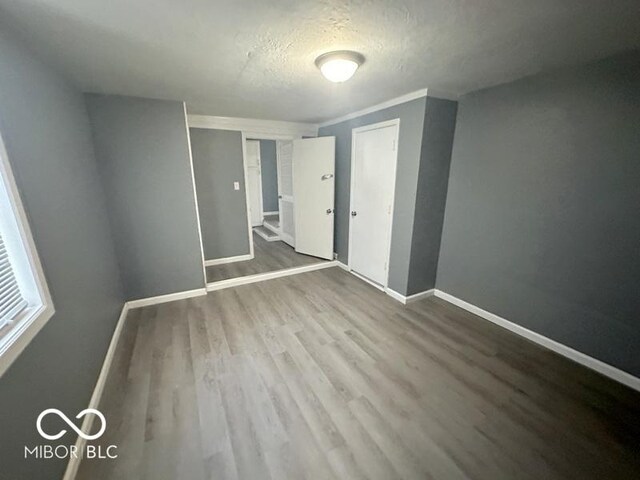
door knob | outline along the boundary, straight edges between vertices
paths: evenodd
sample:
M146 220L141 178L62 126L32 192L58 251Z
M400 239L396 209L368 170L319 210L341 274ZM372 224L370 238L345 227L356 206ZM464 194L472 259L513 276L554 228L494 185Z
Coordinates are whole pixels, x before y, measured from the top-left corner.
M333 213L333 209L327 209L326 212L326 214L330 214Z
M351 211L351 216L354 217L358 214L357 213L356 211Z
M278 198L281 199L283 198L282 195L278 195Z

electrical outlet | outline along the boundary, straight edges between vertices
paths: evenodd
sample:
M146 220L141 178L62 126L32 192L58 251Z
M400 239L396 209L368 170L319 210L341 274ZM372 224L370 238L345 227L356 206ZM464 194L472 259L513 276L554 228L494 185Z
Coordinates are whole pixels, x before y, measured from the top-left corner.
M234 190L236 190L236 191L240 189L240 183L238 182L234 182L233 185L234 186Z

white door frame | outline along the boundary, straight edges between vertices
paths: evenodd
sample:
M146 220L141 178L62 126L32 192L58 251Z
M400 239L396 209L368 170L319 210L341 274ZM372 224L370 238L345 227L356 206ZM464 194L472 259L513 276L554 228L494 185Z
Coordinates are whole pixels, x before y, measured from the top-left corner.
M250 197L248 185L248 174L247 157L246 144L247 138L245 132L241 132L242 145L243 167L243 171L245 191L246 211L248 234L250 250L249 254L251 259L255 258L254 257L254 247L252 231L252 225L250 211Z
M281 194L281 188L283 183L281 177L282 168L281 163L281 150L282 150L280 142L276 142L276 166L277 170L278 196L278 210L280 216L282 210L282 202L284 202L284 195ZM279 216L279 235L281 240L295 249L295 233L293 237L283 232L283 217ZM291 169L292 187L293 185L293 180L295 177L295 169L293 163L293 140L291 140ZM294 217L293 221L295 230L295 200L293 190L290 196L294 205Z
M289 134L275 134L265 133L246 131L242 131L242 141L243 163L245 188L247 208L247 215L248 233L250 245L250 254L251 258L254 258L254 253L253 230L249 213L250 209L250 201L249 192L247 187L248 183L248 173L246 145L247 139L256 140L293 140L301 138L303 137L301 135Z
M197 115L188 115L186 105L183 101L183 107L185 114L187 133L189 135L189 128L241 131L244 179L247 214L247 221L250 252L248 256L242 255L222 260L216 264L245 260L254 258L254 247L250 213L250 200L247 186L248 182L246 154L246 138L260 140L292 140L302 138L302 136L317 136L317 126L308 124L224 117ZM197 193L195 189L195 180L193 174L193 162L191 158L192 178L194 186L194 194L196 198L196 213L198 217L198 230L200 238L201 255L203 266L203 277L206 285L206 263L205 259L197 201ZM189 149L191 154L191 144L189 138Z
M254 141L258 143L258 174L259 178L258 187L259 205L261 222L265 221L264 220L264 209L262 191L262 180L261 163L261 159L260 144L258 140L251 138L245 141ZM247 178L248 176L248 169L247 171ZM248 190L248 183L247 188Z
M397 172L399 129L400 127L400 118L389 120L352 129L351 168L350 191L349 222L348 267L351 272L379 289L380 286L353 271L351 267L353 234L352 224L353 218L350 213L354 210L353 200L354 198L355 165L357 137L359 133L394 126L396 126L395 147L395 156L393 164L392 186L391 191L392 195L391 202L391 212L389 226L389 230L387 233L387 269L385 282L381 289L385 291L388 289L390 265L391 243L391 239L393 227L393 219L395 208L395 192Z

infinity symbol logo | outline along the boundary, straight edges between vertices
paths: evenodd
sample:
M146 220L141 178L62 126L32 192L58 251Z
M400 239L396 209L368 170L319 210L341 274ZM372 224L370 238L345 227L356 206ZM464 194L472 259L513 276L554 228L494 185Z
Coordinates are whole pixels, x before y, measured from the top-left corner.
M49 414L55 414L58 416L72 428L78 435L87 440L93 440L99 438L104 432L106 428L106 421L104 415L98 410L89 408L81 411L75 418L79 419L88 414L95 414L101 421L101 427L97 434L91 435L86 434L81 430L63 413L59 410L54 408L43 410L37 419L37 429L41 436L49 440L57 440L67 433L67 430L62 430L58 433L54 435L49 435L42 430L41 424L44 417Z

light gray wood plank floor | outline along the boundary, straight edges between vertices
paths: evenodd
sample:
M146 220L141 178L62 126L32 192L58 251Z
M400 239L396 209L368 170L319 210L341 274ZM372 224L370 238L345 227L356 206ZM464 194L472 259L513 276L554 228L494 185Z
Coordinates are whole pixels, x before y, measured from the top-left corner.
M100 406L107 419L107 432L94 444L118 444L117 460L83 460L77 480L112 479L187 480L216 479L492 479L639 479L640 395L591 371L439 299L429 298L405 307L339 268L327 269L219 291L201 297L133 310L129 313Z
M264 239L255 233L253 233L254 245L254 259L244 261L212 266L206 268L208 283L234 278L286 269L296 267L318 263L327 261L316 257L300 254L287 244L281 241L269 242Z

